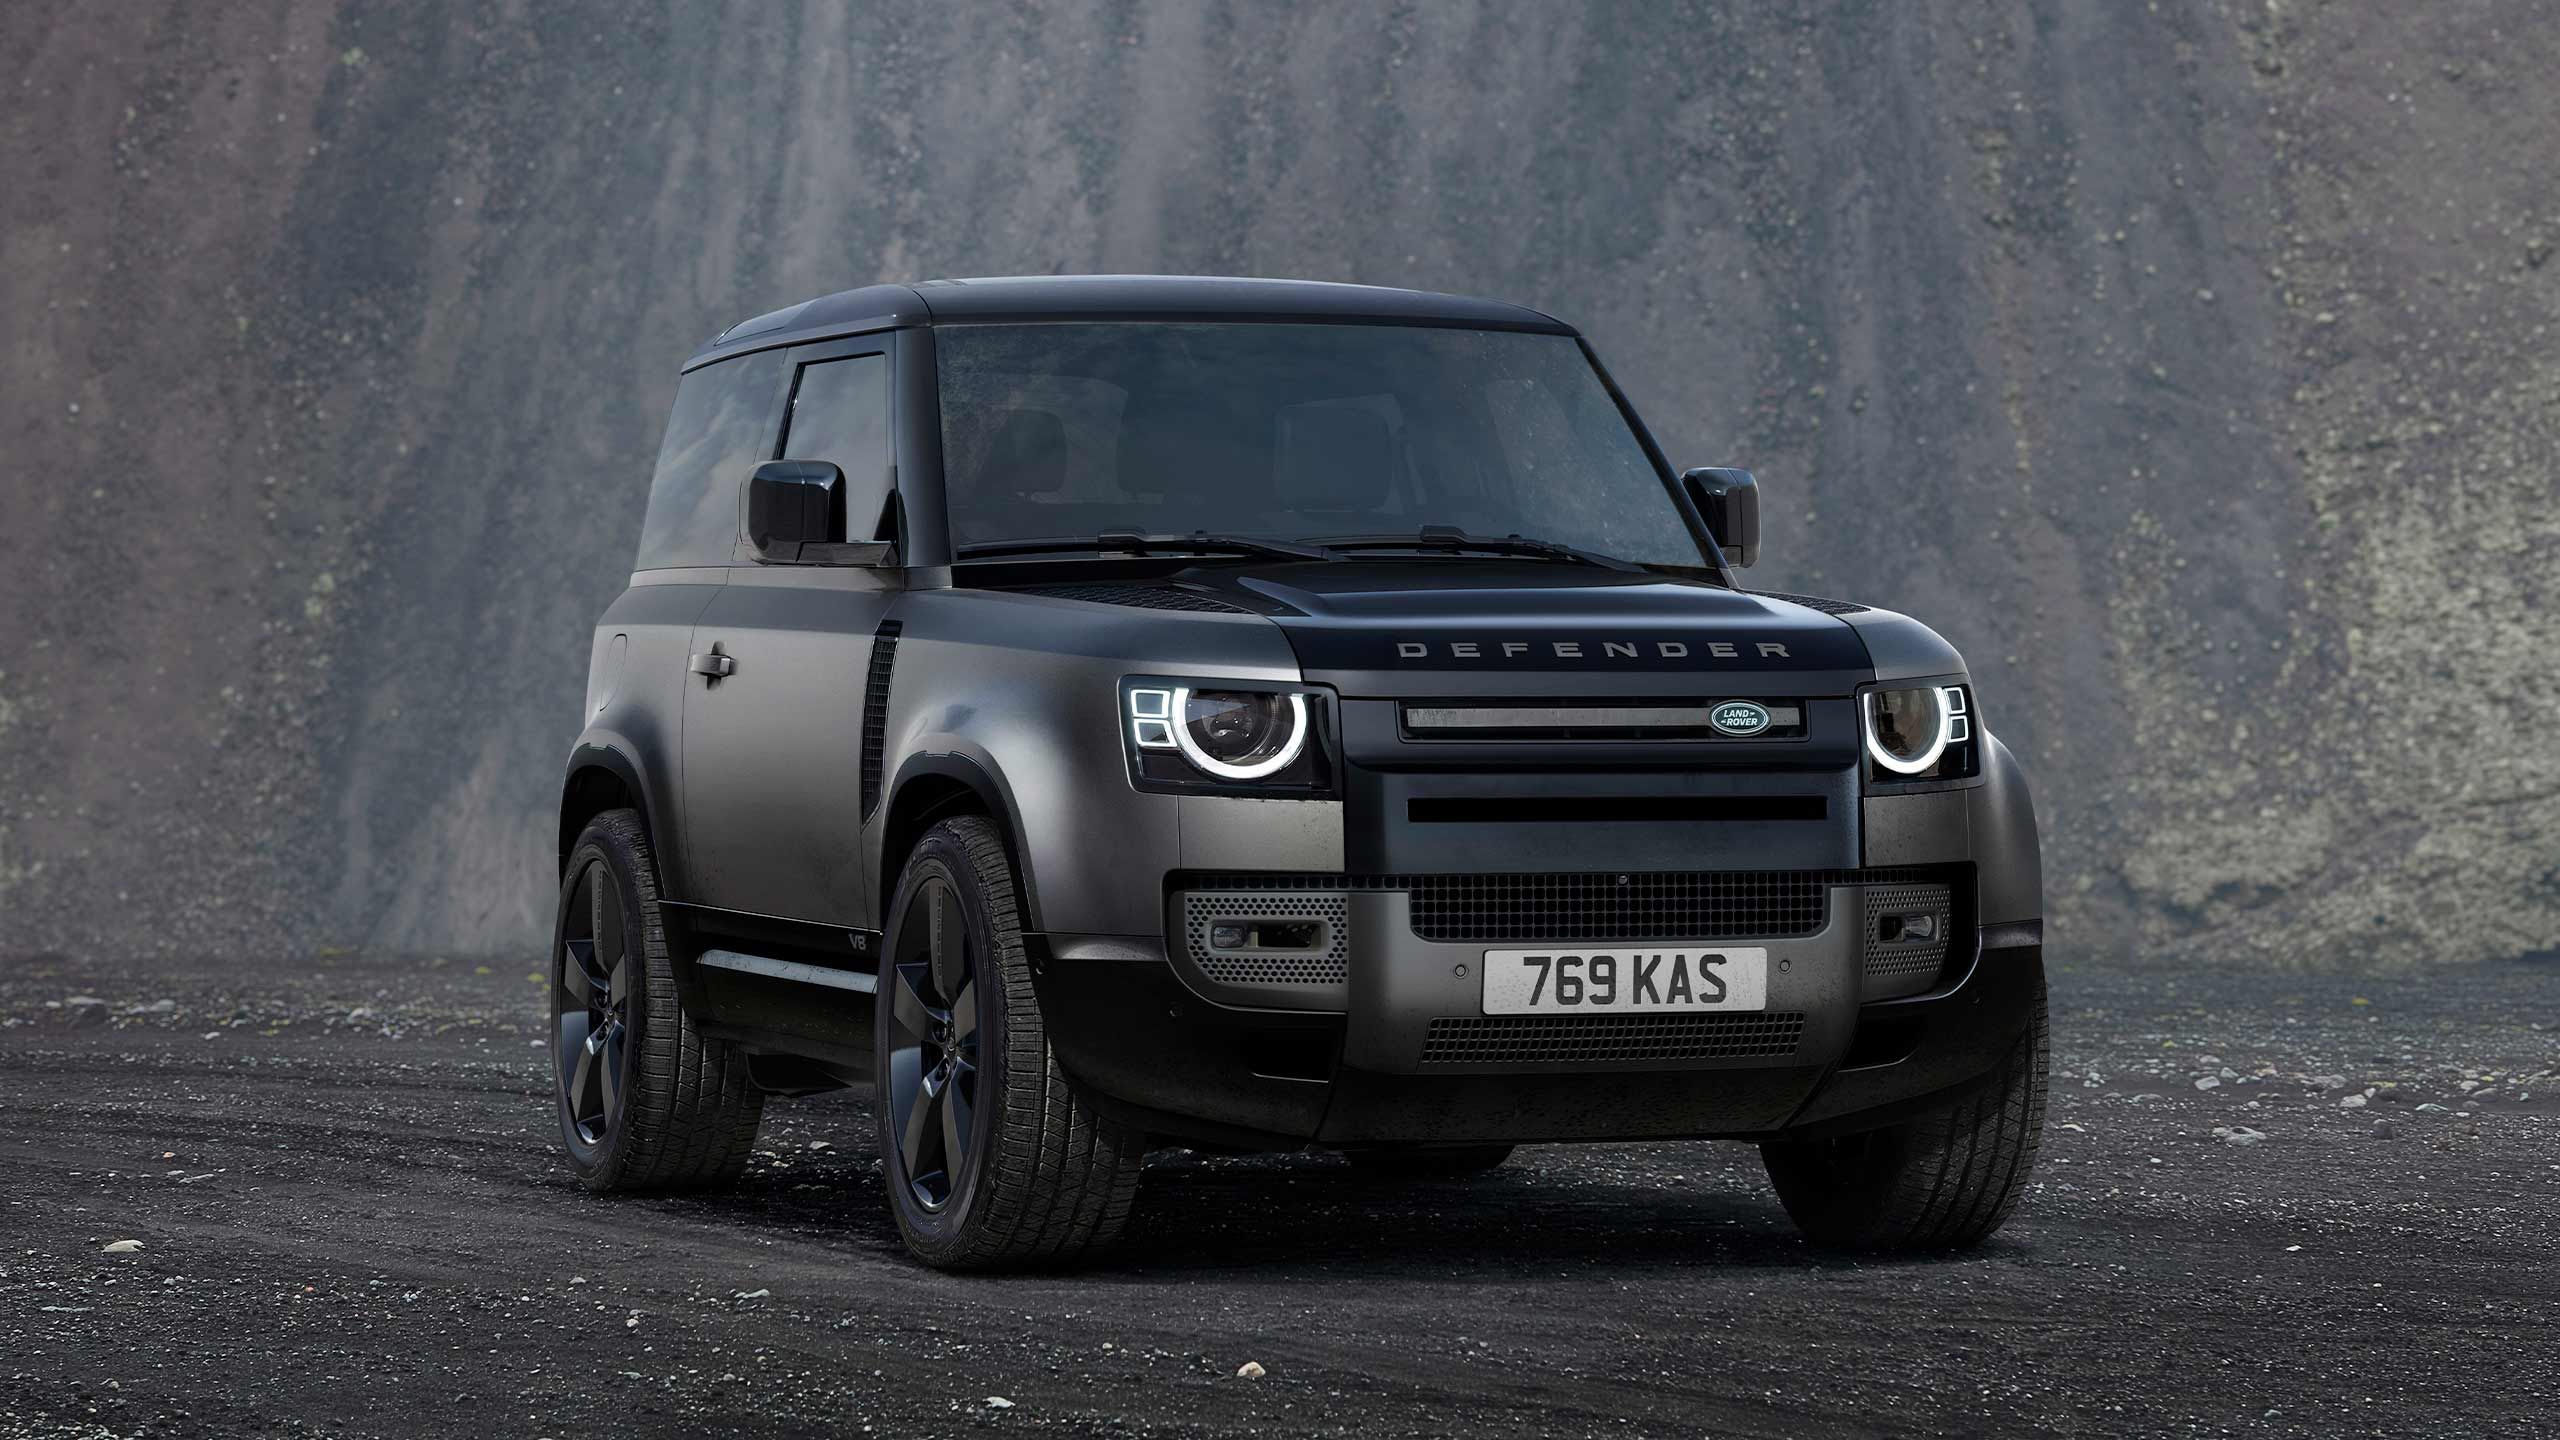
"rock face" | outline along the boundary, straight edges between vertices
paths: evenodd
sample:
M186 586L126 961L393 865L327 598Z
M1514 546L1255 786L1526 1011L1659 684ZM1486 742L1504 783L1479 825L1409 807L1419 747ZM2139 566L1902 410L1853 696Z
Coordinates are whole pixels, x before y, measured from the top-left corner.
M875 278L1090 269L1257 273L1409 284L1520 299L1584 325L1678 462L1752 465L1768 498L1763 586L1851 595L1929 618L1970 656L1989 716L2037 776L2057 943L2117 960L2201 948L2240 963L2458 960L2550 950L2560 934L2560 597L2553 596L2560 228L2541 160L2560 148L2559 33L2522 4L2305 7L2175 0L2156 6L1482 6L1401 12L1070 0L1042 8L920 7L894 15L748 5L495 15L328 5L8 7L0 224L0 501L0 916L10 948L372 946L523 951L548 933L557 766L574 731L590 620L622 581L677 359L737 317Z

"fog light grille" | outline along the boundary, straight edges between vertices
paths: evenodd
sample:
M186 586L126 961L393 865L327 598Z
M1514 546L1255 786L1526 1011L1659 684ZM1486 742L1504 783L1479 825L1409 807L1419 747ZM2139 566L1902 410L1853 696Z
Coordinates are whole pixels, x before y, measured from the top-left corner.
M1343 985L1347 977L1348 904L1345 895L1192 892L1181 897L1190 958L1208 980L1225 985L1326 987ZM1213 946L1212 930L1228 923L1261 920L1310 921L1323 926L1324 942L1319 948L1283 949Z
M1952 923L1950 887L1943 884L1870 885L1864 892L1864 997L1870 1000L1925 992L1935 986L1945 966ZM1929 917L1926 935L1909 923L1917 917Z

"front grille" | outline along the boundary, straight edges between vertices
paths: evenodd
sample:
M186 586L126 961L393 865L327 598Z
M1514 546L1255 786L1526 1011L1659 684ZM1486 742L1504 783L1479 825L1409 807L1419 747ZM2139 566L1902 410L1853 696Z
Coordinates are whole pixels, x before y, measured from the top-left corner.
M1021 593L1136 608L1213 613L1252 613L1242 607L1212 596L1165 585L1114 584L1101 582L1078 582L1021 587Z
M1191 961L1214 983L1245 986L1330 987L1345 984L1348 968L1348 904L1344 895L1277 896L1268 894L1195 892L1182 896L1184 924ZM1329 944L1325 950L1215 952L1210 945L1210 928L1213 920L1270 918L1324 921Z
M1673 1062L1715 1059L1782 1058L1795 1054L1806 1022L1803 1012L1757 1013L1590 1016L1444 1017L1429 1022L1421 1058L1424 1067Z
M1411 924L1419 939L1442 941L1534 940L1561 936L1621 940L1799 936L1820 932L1826 921L1827 882L1823 871L1788 872L1582 873L1411 877Z

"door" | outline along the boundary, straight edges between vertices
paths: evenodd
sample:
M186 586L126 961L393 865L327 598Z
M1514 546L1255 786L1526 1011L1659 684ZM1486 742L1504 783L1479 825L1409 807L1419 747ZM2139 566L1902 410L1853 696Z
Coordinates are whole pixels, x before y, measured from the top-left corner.
M743 543L726 585L696 620L683 726L686 864L693 904L858 929L871 909L861 865L861 736L865 687L873 639L897 591L894 572L848 567L752 564ZM879 337L795 352L796 371L778 458L833 461L845 475L848 539L871 539L888 513L892 481L891 362Z

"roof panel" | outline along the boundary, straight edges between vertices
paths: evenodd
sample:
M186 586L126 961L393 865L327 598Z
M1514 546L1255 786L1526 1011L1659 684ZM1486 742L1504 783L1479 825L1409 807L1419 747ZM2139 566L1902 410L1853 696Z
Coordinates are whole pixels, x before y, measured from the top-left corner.
M1570 326L1532 309L1496 301L1379 286L1260 278L1124 275L1079 275L933 280L911 286L877 285L825 295L733 327L693 356L685 368L752 349L893 325L923 323L1049 322L1079 320L1209 320L1385 323L1575 333Z

